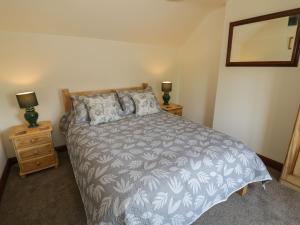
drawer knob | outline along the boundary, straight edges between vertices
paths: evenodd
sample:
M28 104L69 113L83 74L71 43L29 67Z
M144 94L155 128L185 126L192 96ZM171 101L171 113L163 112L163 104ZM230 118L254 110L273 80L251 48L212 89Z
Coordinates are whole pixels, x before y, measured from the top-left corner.
M31 139L30 142L33 143L35 142L35 139Z
M38 154L38 150L35 150L34 153L35 155Z
M39 166L40 164L40 162L38 161L36 161L36 165Z

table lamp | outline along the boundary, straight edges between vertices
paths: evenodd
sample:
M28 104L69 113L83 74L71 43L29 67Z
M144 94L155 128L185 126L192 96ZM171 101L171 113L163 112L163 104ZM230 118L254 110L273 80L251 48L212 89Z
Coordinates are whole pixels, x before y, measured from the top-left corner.
M24 116L25 120L29 123L29 128L37 127L38 126L37 122L38 116L38 114L33 107L38 105L38 103L35 92L22 92L24 93L20 93L16 94L17 100L20 107L21 108L26 108Z
M170 96L169 93L170 92L172 91L172 82L168 81L164 81L163 83L162 81L162 92L164 92L163 98L164 102L164 105L169 105Z

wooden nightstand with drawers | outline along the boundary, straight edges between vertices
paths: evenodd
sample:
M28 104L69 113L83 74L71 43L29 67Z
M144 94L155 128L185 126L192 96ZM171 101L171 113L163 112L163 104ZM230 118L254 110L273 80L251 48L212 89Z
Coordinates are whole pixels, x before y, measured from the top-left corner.
M176 115L181 116L182 116L183 108L181 105L173 104L175 103L171 103L168 105L161 104L161 107L163 110Z
M57 154L54 148L52 140L52 126L50 121L43 121L39 122L39 126L34 128L29 128L25 125L15 126L10 129L10 133L9 137L12 142L16 155L20 169L20 176L24 176L27 174L42 170L47 168L54 167L58 167L58 161Z

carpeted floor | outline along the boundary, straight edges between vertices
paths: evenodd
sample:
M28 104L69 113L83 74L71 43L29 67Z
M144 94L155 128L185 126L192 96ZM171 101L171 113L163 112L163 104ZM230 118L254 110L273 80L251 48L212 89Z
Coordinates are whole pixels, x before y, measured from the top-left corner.
M0 203L0 225L86 225L86 220L83 206L68 157L67 152L59 153L60 161L60 165L58 169L51 169L30 175L25 178L18 177L18 165L12 167L2 199ZM243 198L236 194L232 195L229 200L214 207L207 212L198 220L192 225L293 225L300 224L300 194L281 185L275 180L267 184L265 190L258 184L250 186L249 193ZM271 170L272 175L276 178L278 177L278 172Z

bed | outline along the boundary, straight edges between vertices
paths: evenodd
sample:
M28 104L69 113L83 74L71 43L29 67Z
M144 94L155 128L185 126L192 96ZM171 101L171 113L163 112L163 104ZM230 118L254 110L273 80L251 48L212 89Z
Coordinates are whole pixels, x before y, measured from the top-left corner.
M172 114L163 111L149 115L139 117L131 115L118 121L92 126L87 123L73 123L71 95L83 95L88 96L96 94L114 92L115 89L101 91L75 92L71 93L65 88L63 95L65 110L68 114L63 118L61 127L65 134L68 151L76 180L85 209L88 225L114 225L118 224L143 225L186 225L191 224L210 208L219 203L227 200L230 195L240 190L245 191L248 184L256 182L264 182L272 180L264 164L256 154L240 141L223 133L214 130ZM126 88L130 90L143 90L148 86L144 83L141 87Z

